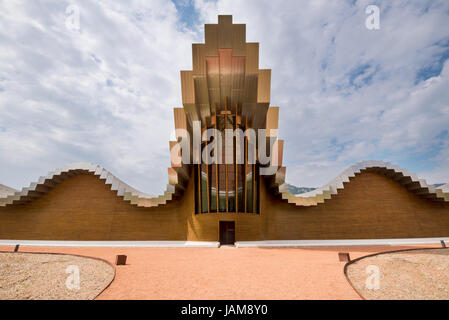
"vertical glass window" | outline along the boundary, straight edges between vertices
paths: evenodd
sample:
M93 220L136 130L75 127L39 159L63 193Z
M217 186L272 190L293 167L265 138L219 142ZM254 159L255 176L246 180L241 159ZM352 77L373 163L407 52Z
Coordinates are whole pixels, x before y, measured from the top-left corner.
M255 165L254 187L254 205L255 205L253 213L259 213L259 195L260 191L259 187L260 181L259 170L259 166L257 165Z
M253 165L245 165L247 166L246 185L246 191L247 189L246 196L246 212L251 213L253 212Z
M238 164L240 165L237 165L238 170L237 173L237 195L238 211L241 212L245 212L245 208L244 189L245 178L244 171L244 165L242 164Z
M201 212L203 213L207 213L208 211L208 180L207 165L203 164L201 166Z
M236 200L235 193L235 181L236 183L235 176L235 165L231 164L227 164L228 176L228 212L234 212L236 211L235 204L235 198Z
M209 168L209 181L211 182L210 191L210 211L212 212L216 212L217 210L217 174L216 165L210 165Z
M226 165L222 164L218 165L219 177L219 211L222 212L226 212L226 206L227 208L226 201L226 175L225 168L226 170Z
M222 109L211 117L209 128L220 130L223 140L221 143L221 164L209 163L194 165L195 178L195 213L202 213L228 212L233 213L259 213L259 196L260 182L258 165L248 164L249 157L248 152L249 147L254 148L245 137L245 146L236 147L237 137L233 139L233 146L226 146L225 139L225 129L235 129L239 128L244 131L248 126L247 118L243 120L242 116L237 114L237 109L229 105ZM244 154L244 164L237 164L237 154L241 149ZM226 158L226 154L230 154L234 160L232 164L225 164ZM203 143L202 148L206 147L207 143ZM218 143L214 141L210 143Z
M198 180L199 172L198 165L194 165L194 173L195 191L195 213L200 213L200 201L199 184L199 178Z
M222 212L259 213L259 196L260 188L259 167L251 164L243 165L208 165L202 164L194 166L195 196L195 213L202 213L217 212L217 190L218 192L218 212ZM218 181L217 178L217 166L218 168ZM217 181L219 182L217 188Z

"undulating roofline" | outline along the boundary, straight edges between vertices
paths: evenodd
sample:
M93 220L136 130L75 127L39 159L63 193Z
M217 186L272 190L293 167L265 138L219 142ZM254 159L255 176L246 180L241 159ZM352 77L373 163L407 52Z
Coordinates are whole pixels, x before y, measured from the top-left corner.
M35 182L30 183L29 187L25 187L20 191L12 189L7 193L0 195L0 206L25 203L41 197L52 189L59 183L76 175L83 174L94 174L99 180L103 180L106 185L110 185L112 191L117 191L117 196L122 197L126 201L133 205L148 207L157 206L161 204L165 204L168 200L171 200L175 190L174 186L168 185L166 190L163 195L155 196L142 192L130 186L118 178L113 174L101 166L93 163L83 162L69 164L50 172L46 176L42 176Z
M163 195L155 196L142 192L132 187L101 166L93 163L82 162L69 164L63 167L50 172L46 176L42 176L36 181L19 191L5 186L5 192L0 193L0 206L25 203L41 197L62 181L79 174L93 174L106 184L111 186L111 191L117 191L117 196L133 205L141 207L152 207L166 204L170 200L176 195L176 184L168 184L167 189ZM351 178L363 170L376 168L388 177L398 182L410 191L422 197L436 201L444 201L449 202L449 184L436 188L429 184L423 179L419 179L417 175L388 162L373 160L369 160L356 163L345 170L339 175L324 186L310 192L294 195L288 191L286 182L277 187L278 194L285 200L298 206L315 206L331 198L344 188L344 183L349 183Z
M444 201L449 202L449 184L444 185L436 188L429 184L423 179L419 179L417 175L390 163L378 160L369 160L359 162L349 167L335 178L325 185L312 191L306 193L294 195L289 192L285 183L278 187L278 192L282 197L290 203L300 206L306 206L317 205L337 194L339 190L344 189L344 183L349 183L351 178L362 171L373 168L377 168L382 173L393 180L397 181L407 189L421 197L435 201Z
M4 198L8 196L13 194L19 190L17 190L15 189L2 184L0 184L0 198Z

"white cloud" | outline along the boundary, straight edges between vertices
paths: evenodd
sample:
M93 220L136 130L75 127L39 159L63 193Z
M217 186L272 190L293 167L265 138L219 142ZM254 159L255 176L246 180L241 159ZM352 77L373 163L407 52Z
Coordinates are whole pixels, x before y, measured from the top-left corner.
M168 140L173 129L173 107L181 107L180 69L191 69L191 42L204 42L201 23L217 23L217 14L233 14L235 23L247 23L247 40L260 42L260 68L272 68L272 105L280 105L280 132L285 140L284 162L287 166L287 181L304 186L318 186L325 183L351 163L370 158L390 160L439 182L449 182L447 136L443 133L449 126L448 62L441 73L421 82L423 70L435 70L449 46L449 4L445 1L376 1L381 7L381 29L373 32L365 28L365 7L372 1L244 1L228 0L215 2L195 0L200 19L191 23L192 29L180 22L182 15L171 2L165 0L139 1L84 1L0 1L0 176L0 183L20 188L49 170L69 162L88 161L99 163L135 187L151 193L159 193L166 187L169 162ZM70 3L80 7L80 31L69 31L65 25L65 9Z
M392 161L419 173L428 174L434 168L447 166L435 155L444 151L440 144L449 137L435 138L449 127L449 102L447 67L440 74L423 82L419 82L420 71L436 64L449 50L449 4L445 1L375 1L381 7L380 30L374 31L365 28L365 7L373 1L285 1L281 3L273 1L219 1L204 7L204 0L197 0L203 19L215 23L217 13L226 14L234 13L234 21L247 24L247 40L260 42L260 68L272 68L272 105L280 105L280 133L285 139L284 162L287 166L287 181L304 186L319 186L333 178L348 165L358 161L372 158ZM440 170L439 181L449 181L449 172Z
M73 161L89 161L99 163L134 186L154 194L162 192L165 188L169 163L168 139L173 126L173 107L181 107L179 69L191 68L190 44L199 40L199 35L187 30L178 30L178 14L172 2L154 0L125 2L109 1L81 1L73 2L80 8L80 31L69 31L65 25L65 10L71 1L8 1L0 3L0 86L3 90L0 94L0 167L8 170L2 170L0 177L3 183L17 187L23 186L50 170Z

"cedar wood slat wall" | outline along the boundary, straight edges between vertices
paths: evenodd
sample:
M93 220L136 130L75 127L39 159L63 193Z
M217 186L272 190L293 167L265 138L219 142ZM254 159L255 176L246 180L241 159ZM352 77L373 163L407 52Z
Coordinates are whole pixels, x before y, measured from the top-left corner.
M261 207L263 212L275 212L275 214L264 215L264 232L267 240L308 239L358 239L381 238L402 238L445 237L449 236L449 203L435 202L421 198L411 193L398 183L378 173L366 170L351 179L351 183L345 183L345 188L330 200L326 200L325 203L310 207L295 207L279 200L272 195L267 193L265 199L261 198Z
M449 204L429 201L421 198L409 192L398 183L380 174L368 170L356 175L334 198L318 206L302 207L291 205L269 193L264 183L261 183L260 214L228 213L194 214L194 178L190 180L183 197L166 205L152 208L135 207L124 201L113 191L95 176L86 174L75 176L63 182L43 197L23 205L14 205L0 208L0 239L79 240L165 240L218 241L218 221L223 220L236 221L236 241L255 240L326 239L397 238L420 237L441 237L449 235Z
M186 240L186 233L187 227L185 214L194 208L193 195L193 178L191 180L183 198L163 206L149 208L133 206L116 196L116 191L111 191L110 187L93 175L84 174L75 176L64 181L42 197L24 205L14 205L0 208L0 239L53 240Z

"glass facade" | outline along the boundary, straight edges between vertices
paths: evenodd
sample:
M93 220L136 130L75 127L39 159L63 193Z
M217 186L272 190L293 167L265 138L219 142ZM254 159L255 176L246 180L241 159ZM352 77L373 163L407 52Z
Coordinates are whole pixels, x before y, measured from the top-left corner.
M234 212L245 213L259 213L259 181L258 166L253 164L243 165L227 165L223 164L219 165L203 165L195 165L195 203L196 213ZM218 171L218 178L220 182L218 191L218 196L217 198L216 175ZM217 199L218 201L218 211L217 208Z
M240 128L242 132L246 130L247 124L242 124L241 116L237 112L237 107L233 110L226 108L219 114L215 113L211 118L209 126L203 128L203 131L207 129L215 129L220 132L222 137L221 149L221 156L222 164L195 164L195 213L229 212L252 213L259 213L259 207L258 200L259 198L259 181L258 166L255 164L248 163L248 148L253 146L249 145L246 137L233 137L233 141L232 146L226 146L224 129L235 129ZM212 139L209 143L215 144L213 150L217 150L219 144ZM230 156L233 160L232 163L225 164L225 159ZM237 139L244 142L241 146L237 143ZM241 155L240 161L237 161L237 154ZM208 145L203 142L202 150Z

